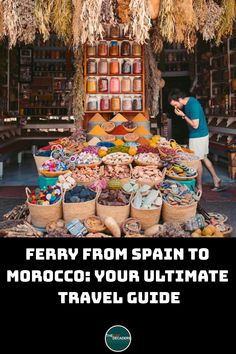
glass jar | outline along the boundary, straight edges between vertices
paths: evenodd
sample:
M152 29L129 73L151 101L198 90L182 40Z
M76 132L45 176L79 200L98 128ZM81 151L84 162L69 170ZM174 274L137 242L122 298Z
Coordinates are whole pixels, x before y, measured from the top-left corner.
M108 63L107 59L100 59L99 63L98 64L98 73L103 75L107 75L108 73Z
M133 91L136 92L141 92L142 90L142 78L140 77L135 77L133 81Z
M121 91L122 93L126 93L131 92L131 79L128 77L123 77L121 83Z
M106 78L99 78L98 83L98 91L101 92L108 92L108 79Z
M110 100L109 96L102 96L101 100L100 101L100 110L103 111L109 111L110 109Z
M141 45L135 42L134 41L132 48L132 52L133 56L141 56L142 54L142 49Z
M92 57L96 56L96 47L97 46L87 45L87 55L88 57Z
M106 41L100 41L98 45L98 56L102 56L104 57L108 56L108 45Z
M141 111L142 109L142 97L140 96L134 96L132 104L133 110L134 111Z
M119 25L115 26L111 26L110 29L110 37L113 38L119 38L120 36L120 29Z
M113 75L118 75L119 73L119 61L116 59L112 59L110 62L110 74Z
M87 62L87 73L90 74L97 74L97 63L95 59L89 59Z
M111 56L115 56L115 57L119 56L119 46L117 41L111 41L110 44L109 51L109 55Z
M122 73L125 74L131 74L132 70L132 68L131 61L129 60L124 60L122 64Z
M116 112L120 111L121 107L121 101L119 96L112 96L111 101L111 110L115 112Z
M141 74L142 72L142 64L140 59L135 59L133 63L133 74Z
M121 45L121 56L130 56L131 52L131 45L129 41L123 41Z
M96 93L97 91L97 79L94 77L89 77L87 80L87 92L90 93Z
M130 96L125 96L122 101L122 110L125 111L132 111L133 107L132 102L132 97Z
M120 93L120 82L119 78L116 77L112 77L110 81L110 93Z
M88 99L87 106L87 110L90 111L98 111L98 100L97 96L89 96Z

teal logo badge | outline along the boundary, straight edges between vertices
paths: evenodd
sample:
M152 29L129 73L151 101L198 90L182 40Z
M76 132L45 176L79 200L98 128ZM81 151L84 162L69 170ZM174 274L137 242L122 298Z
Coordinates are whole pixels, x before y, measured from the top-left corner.
M131 335L129 331L126 327L120 325L117 325L110 327L107 331L105 335L105 342L107 346L111 351L116 352L122 352L124 351L130 346L131 342Z

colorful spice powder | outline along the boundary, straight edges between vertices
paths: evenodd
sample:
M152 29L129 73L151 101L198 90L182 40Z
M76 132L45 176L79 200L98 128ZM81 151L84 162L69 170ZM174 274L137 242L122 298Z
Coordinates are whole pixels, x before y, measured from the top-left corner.
M133 132L136 134L140 136L148 136L152 134L145 128L146 127L141 126L140 126Z
M147 138L141 137L140 137L137 142L141 144L142 145L149 145L149 140L145 139Z
M101 114L97 113L88 121L93 122L106 122L106 121Z
M114 118L110 120L113 122L126 122L127 120L124 116L119 113L114 117L112 117Z
M117 126L112 132L113 135L123 135L127 134L127 132L125 128L121 125Z
M97 144L98 143L102 140L98 139L100 138L94 137L90 140L89 139L88 145L91 146L96 146Z
M115 140L114 144L117 146L121 146L124 145L124 141L120 139L116 139L118 140Z
M142 114L140 113L136 115L133 119L134 122L146 122L147 120L145 116Z
M103 135L104 135L108 134L104 131L103 127L102 129L99 125L97 125L87 134L94 135L100 135L98 136Z

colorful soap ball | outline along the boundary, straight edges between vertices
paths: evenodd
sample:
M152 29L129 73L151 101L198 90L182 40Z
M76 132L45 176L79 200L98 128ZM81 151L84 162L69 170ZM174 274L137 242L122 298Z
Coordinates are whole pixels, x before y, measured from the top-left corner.
M59 201L61 197L61 189L57 186L50 186L43 188L44 189L37 188L31 192L31 196L29 197L29 201L31 204L40 205L50 205L55 203Z

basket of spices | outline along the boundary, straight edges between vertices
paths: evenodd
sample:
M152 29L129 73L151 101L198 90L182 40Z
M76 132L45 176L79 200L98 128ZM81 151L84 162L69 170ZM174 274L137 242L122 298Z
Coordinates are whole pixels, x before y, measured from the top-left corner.
M137 127L137 125L131 120L128 121L123 123L123 126L128 133L130 133L134 132Z
M109 134L105 134L105 135L101 137L101 141L104 142L114 142L116 139L117 138L113 135Z
M139 138L139 136L137 134L133 133L129 133L125 135L124 136L124 140L127 142L136 142Z
M112 132L115 128L116 126L114 122L110 122L110 121L108 122L104 122L101 126L104 130L107 134L108 133Z

